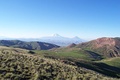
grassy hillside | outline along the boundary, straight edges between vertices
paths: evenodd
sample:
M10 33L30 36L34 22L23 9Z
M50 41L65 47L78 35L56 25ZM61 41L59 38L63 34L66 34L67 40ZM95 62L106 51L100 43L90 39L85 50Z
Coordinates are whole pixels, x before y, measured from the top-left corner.
M113 58L105 59L99 62L103 62L107 64L112 66L119 67L120 69L120 57L117 57Z
M109 78L97 73L93 71L89 70L79 67L72 65L66 64L60 60L53 59L49 59L42 57L41 57L37 55L34 55L27 53L30 52L25 50L12 48L4 47L0 47L0 76L0 80L116 80L118 79Z
M46 50L48 51L44 50L35 50L34 52L40 55L47 57L55 58L68 59L78 59L91 60L98 60L102 59L102 56L99 55L95 53L88 51L82 50L78 48L56 48L58 49Z

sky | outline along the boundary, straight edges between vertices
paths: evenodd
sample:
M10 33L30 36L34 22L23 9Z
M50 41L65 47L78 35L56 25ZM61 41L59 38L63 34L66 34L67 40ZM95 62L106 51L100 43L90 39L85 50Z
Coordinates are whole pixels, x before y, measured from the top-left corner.
M120 0L0 0L0 36L10 37L15 38L37 38L45 36L49 36L56 33L62 36L68 37L72 37L77 36L84 39L93 39L101 37L120 37Z

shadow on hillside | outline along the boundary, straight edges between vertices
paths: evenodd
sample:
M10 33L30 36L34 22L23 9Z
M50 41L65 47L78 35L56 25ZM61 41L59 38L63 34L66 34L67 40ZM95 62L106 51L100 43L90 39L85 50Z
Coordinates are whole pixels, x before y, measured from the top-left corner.
M120 68L115 67L107 65L108 64L100 63L96 63L82 62L75 62L78 67L83 67L88 69L93 70L102 74L113 77L120 78Z
M85 51L91 55L91 57L97 60L99 60L103 59L102 56L92 51L86 50Z

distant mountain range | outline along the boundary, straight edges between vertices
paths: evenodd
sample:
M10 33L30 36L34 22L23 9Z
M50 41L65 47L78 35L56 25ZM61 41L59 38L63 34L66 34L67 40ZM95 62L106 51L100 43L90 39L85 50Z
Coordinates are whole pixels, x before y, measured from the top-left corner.
M33 41L35 42L31 41L33 42L26 42L18 40L0 40L0 46L5 46L10 47L21 48L31 50L46 50L54 48L58 48L59 46L53 44L42 42Z
M61 46L67 46L73 43L78 44L82 42L85 42L85 40L81 39L78 37L77 36L72 38L64 37L59 35L59 34L55 34L52 36L50 36L38 38L14 38L0 37L1 40L5 39L3 40L19 40L28 42L31 41L37 41L49 43L54 44Z
M63 37L58 34L54 34L53 36L44 37L40 38L40 41L45 42L46 42L54 44L61 46L67 46L73 43L78 44L82 42L85 42L85 40L81 39L78 37L71 38L65 37Z

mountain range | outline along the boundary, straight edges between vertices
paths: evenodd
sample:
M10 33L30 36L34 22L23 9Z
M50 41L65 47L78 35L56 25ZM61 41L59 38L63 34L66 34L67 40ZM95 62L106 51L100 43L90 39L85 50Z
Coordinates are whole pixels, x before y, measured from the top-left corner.
M59 34L55 34L51 36L49 36L38 38L14 38L2 37L4 36L0 37L1 40L19 40L28 42L33 41L37 41L49 43L54 44L61 46L67 46L73 43L78 44L82 42L85 42L85 40L81 39L78 37L77 36L72 38L65 37L61 36Z
M60 34L55 34L52 36L44 37L40 38L40 41L43 41L49 43L55 44L61 46L67 46L73 43L78 44L82 42L85 42L85 40L81 39L78 37L77 36L72 38L65 37L58 35Z

